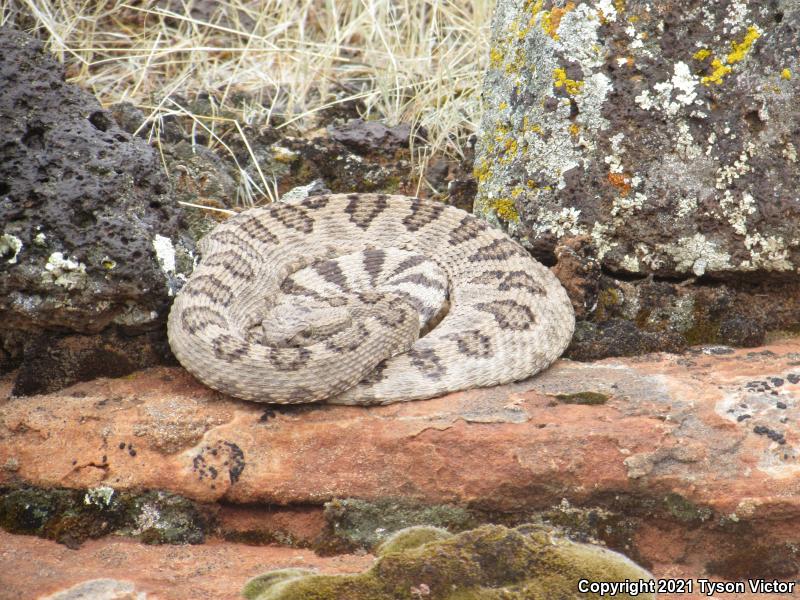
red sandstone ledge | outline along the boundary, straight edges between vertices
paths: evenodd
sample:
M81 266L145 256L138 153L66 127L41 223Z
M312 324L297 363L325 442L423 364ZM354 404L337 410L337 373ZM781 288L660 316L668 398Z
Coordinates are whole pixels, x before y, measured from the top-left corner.
M790 519L800 516L800 482L798 460L800 401L800 338L753 349L702 348L680 356L666 354L582 364L563 360L542 375L522 383L452 394L436 399L369 408L317 405L285 409L233 400L203 387L180 368L150 369L125 378L82 383L54 394L10 399L8 382L0 388L0 484L21 483L82 488L104 485L120 489L166 489L199 501L224 500L235 503L318 504L336 497L400 497L434 503L468 503L488 509L513 510L548 506L565 498L578 504L607 493L664 494L672 492L735 519ZM556 398L593 391L601 404L575 404L585 397Z

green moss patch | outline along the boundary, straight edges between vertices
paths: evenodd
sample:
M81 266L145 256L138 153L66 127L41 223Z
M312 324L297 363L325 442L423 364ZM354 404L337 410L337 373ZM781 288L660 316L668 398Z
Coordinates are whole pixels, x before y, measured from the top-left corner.
M571 394L558 394L554 397L562 403L569 404L594 405L600 405L605 404L608 400L610 396L597 392L585 391Z
M373 501L354 499L333 500L326 504L324 513L327 525L324 545L316 549L323 553L351 552L357 550L371 550L396 531L416 525L427 525L436 526L454 532L463 531L481 524L481 519L471 511L465 508L451 505L425 505L398 499L384 499Z
M647 579L651 575L622 556L600 547L577 543L555 536L548 529L532 526L509 529L502 526L489 525L441 539L438 533L427 543L417 527L395 535L396 549L385 549L372 568L360 575L328 576L293 570L276 571L257 578L248 583L243 592L247 600L332 600L342 598L350 600L392 600L398 598L425 598L429 600L539 600L575 597L579 580L600 581L617 581ZM641 599L655 598L653 594L638 594ZM600 598L595 594L583 594L584 598ZM618 594L616 598L632 598L626 594ZM408 544L403 541L403 536L409 536ZM427 534L430 528L420 528Z

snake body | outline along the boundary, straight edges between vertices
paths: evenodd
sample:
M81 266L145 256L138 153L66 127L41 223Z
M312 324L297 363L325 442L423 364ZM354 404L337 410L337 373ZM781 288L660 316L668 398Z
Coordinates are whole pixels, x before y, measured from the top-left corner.
M295 203L276 203L237 214L215 228L200 243L201 260L173 303L168 320L169 343L180 363L207 386L242 399L270 403L326 402L346 404L378 404L433 397L457 390L496 385L524 379L547 367L564 351L573 333L574 317L569 298L557 279L507 235L464 211L433 201L381 194L317 195Z

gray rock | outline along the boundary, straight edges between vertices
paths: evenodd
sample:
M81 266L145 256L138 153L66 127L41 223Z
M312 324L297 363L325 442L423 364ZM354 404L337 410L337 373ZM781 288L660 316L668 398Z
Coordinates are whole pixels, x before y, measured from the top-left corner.
M485 88L487 107L477 158L480 181L478 205L482 213L513 218L514 208L521 218L515 231L533 241L549 233L558 238L585 232L593 237L605 267L618 272L678 276L760 271L795 271L800 264L800 169L798 157L800 59L797 51L800 8L795 1L745 5L732 1L709 5L704 2L582 2L561 10L548 3L500 0L495 20L492 65Z
M168 198L169 184L161 168L158 156L145 142L122 130L92 95L64 82L64 68L44 51L41 43L18 31L0 27L0 140L0 307L0 368L14 367L22 359L25 342L51 332L93 334L110 327L132 334L161 328L171 295L191 263L189 255L190 242L180 237L180 209Z
M579 2L499 0L493 23L493 41L484 92L485 112L476 152L475 171L479 187L474 211L507 229L539 257L552 260L559 244L580 236L590 239L604 273L622 281L651 276L672 281L703 277L740 289L739 282L793 281L800 266L800 46L800 4L787 0L764 3L635 0ZM790 302L793 315L747 317L743 336L735 323L715 326L707 338L733 336L732 343L758 343L765 329L787 327L800 321L796 283L774 285L776 306ZM673 301L685 307L691 293L671 288ZM629 295L626 310L636 313L638 300ZM649 314L628 314L641 325L651 318ZM671 326L660 319L653 330ZM685 323L684 331L699 324Z
M148 594L137 590L135 584L129 581L110 579L95 579L86 581L41 599L44 600L146 600Z
M384 153L391 154L396 151L408 147L411 130L410 125L404 123L393 127L388 126L378 121L365 121L361 119L353 119L342 125L330 128L330 138L344 145L359 154Z

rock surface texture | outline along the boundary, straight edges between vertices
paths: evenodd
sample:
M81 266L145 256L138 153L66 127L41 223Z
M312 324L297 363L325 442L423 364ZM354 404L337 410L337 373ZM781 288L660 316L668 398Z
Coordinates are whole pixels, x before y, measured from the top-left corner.
M44 346L60 345L61 353L70 353L59 340L67 334L94 334L108 328L115 330L94 345L104 354L103 344L123 347L131 341L114 342L113 337L163 328L170 292L181 272L192 264L179 245L179 209L167 198L168 184L155 151L141 140L121 130L93 96L64 81L64 68L45 52L41 43L18 31L0 27L0 140L0 295L0 372L20 363L30 342L46 333ZM33 350L29 357L38 359L37 375L19 389L20 393L59 387L63 382L42 366L47 353ZM125 355L132 368L156 364L164 353L147 342L135 344ZM102 365L79 358L79 368L88 371L66 381L111 373ZM85 339L74 343L88 352Z
M453 394L433 400L371 408L340 406L267 407L229 399L198 384L179 368L155 368L124 378L81 383L56 394L12 399L7 382L0 406L0 485L91 490L91 498L110 491L165 490L202 503L222 502L228 512L237 506L265 504L307 509L341 497L377 502L392 498L429 505L449 505L480 512L485 520L524 522L538 517L600 539L644 565L678 563L726 577L793 576L800 572L796 523L800 517L797 412L800 408L800 340L794 339L750 351L708 346L683 355L660 355L583 364L563 360L537 378L518 384ZM256 531L259 517L244 506L245 515L219 517L224 522L239 521L238 529ZM444 526L475 527L453 509L439 517ZM315 521L307 514L295 513L307 524Z
M702 2L499 0L494 19L490 66L484 89L485 113L476 153L475 171L479 188L475 211L505 226L538 257L553 263L558 246L584 240L606 277L597 276L584 303L588 320L607 324L593 335L627 340L614 318L626 320L659 340L653 344L641 336L622 345L663 348L700 341L752 345L763 338L764 330L786 328L800 321L796 274L800 265L800 167L797 150L800 127L800 8L796 2ZM678 288L670 282L695 278L726 284ZM759 299L752 282L782 282L769 288L770 300ZM630 280L651 276L662 286L661 300L653 300L652 280L633 285ZM580 347L572 355L606 355L609 349ZM750 304L761 304L760 313L747 309Z

